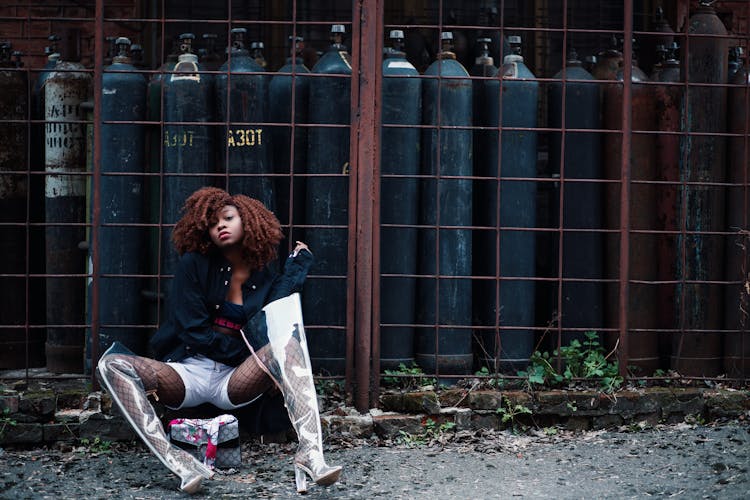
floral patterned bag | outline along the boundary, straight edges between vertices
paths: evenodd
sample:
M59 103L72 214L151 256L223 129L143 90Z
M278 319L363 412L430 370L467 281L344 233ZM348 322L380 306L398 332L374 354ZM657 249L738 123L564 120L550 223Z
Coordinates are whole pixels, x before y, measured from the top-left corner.
M225 414L211 419L175 419L170 421L168 434L172 443L190 453L210 468L236 468L241 466L241 452L238 422L235 416Z

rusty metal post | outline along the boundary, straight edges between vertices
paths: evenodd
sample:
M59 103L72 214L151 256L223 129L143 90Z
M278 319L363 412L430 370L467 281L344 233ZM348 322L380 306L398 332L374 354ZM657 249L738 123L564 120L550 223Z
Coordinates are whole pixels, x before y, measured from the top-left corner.
M347 381L352 379L351 369L356 369L354 403L360 413L369 410L371 388L377 378L377 371L373 372L373 345L378 345L380 337L372 332L377 329L377 323L373 322L374 298L379 296L374 291L374 265L377 248L376 226L378 209L379 151L378 144L379 138L380 111L377 103L380 92L379 72L382 62L382 55L379 47L382 36L382 0L365 0L354 4L352 32L352 67L350 176L348 290L347 340L353 337L354 345L354 367L351 361L347 360Z
M370 253L371 257L372 294L371 335L371 367L370 406L377 406L380 384L380 349L381 345L380 332L380 300L381 296L380 285L380 251L381 245L380 216L381 212L380 201L380 167L381 163L380 150L380 126L382 121L379 103L382 92L382 55L381 44L384 39L384 9L382 0L369 0L366 4L370 14L368 46L372 56L369 67L371 71L369 78L371 84L368 89L368 99L362 101L373 106L371 120L372 127L370 136L372 156L371 181L370 190L372 198L372 237Z
M628 348L629 276L630 240L629 236L630 224L630 185L632 108L632 51L633 29L633 0L624 0L624 35L623 58L623 88L622 111L622 147L620 201L620 244L619 267L619 308L618 323L620 345L618 351L619 367L620 373L623 377L627 376Z
M99 254L98 249L99 227L101 219L100 207L101 163L101 124L102 102L101 104L104 48L101 42L104 38L103 18L104 14L104 0L96 0L95 11L95 44L93 93L94 91L93 138L92 185L93 200L92 198L91 239L89 249L91 257L91 326L91 359L92 363L91 378L93 390L98 390L99 386L96 374L96 366L100 353L98 352L99 340L99 288L100 283L99 274Z

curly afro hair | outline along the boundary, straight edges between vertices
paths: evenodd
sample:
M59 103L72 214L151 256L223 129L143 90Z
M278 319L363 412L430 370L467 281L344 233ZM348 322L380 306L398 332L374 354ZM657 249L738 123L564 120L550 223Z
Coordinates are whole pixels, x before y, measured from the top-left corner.
M217 222L219 212L228 205L236 207L242 221L244 233L243 246L243 258L251 270L259 269L277 258L278 246L283 237L279 221L273 213L265 207L262 202L244 195L232 195L221 189L213 187L204 187L190 195L182 208L183 215L173 229L172 240L178 253L197 252L204 254L217 250L215 244L211 241L208 230L211 225Z

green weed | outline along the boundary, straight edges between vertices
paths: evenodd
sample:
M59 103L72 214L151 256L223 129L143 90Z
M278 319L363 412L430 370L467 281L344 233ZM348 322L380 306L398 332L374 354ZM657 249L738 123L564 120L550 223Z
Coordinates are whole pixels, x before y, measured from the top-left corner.
M503 424L510 424L513 429L516 429L519 424L518 419L519 415L528 415L532 414L532 410L522 404L514 404L504 397L505 406L497 409L497 412L500 416Z
M531 390L536 386L558 387L566 384L571 385L578 380L595 380L599 382L599 389L607 393L615 392L622 384L624 379L619 375L619 369L617 361L609 361L604 349L600 344L596 332L590 331L585 333L585 338L582 342L576 339L572 340L568 346L563 346L551 353L536 351L531 355L529 367L525 370L519 371L518 375L526 380L527 384ZM554 365L558 356L564 369L560 373Z
M428 385L435 385L437 381L433 378L425 376L421 368L414 363L408 368L404 363L400 363L398 370L384 370L383 385L409 390Z
M10 411L9 407L3 410L3 415L0 419L0 439L5 436L5 432L8 427L14 427L17 425L17 421L9 417Z
M476 377L481 377L483 381L488 387L493 388L497 388L499 389L505 387L505 379L499 376L489 376L491 375L488 368L484 365L481 369L474 373Z
M408 447L412 447L425 445L433 441L441 439L446 433L454 430L456 424L453 422L444 422L439 424L434 420L430 418L426 418L422 424L422 431L415 434L400 430L397 438L397 442Z
M81 446L85 447L89 453L107 453L112 451L112 444L110 441L104 440L97 436L92 440L85 438L80 439Z

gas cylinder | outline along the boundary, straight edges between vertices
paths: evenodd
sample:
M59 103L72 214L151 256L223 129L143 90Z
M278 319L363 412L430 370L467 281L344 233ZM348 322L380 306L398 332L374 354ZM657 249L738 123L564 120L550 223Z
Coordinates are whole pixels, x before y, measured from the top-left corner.
M162 119L162 100L163 84L164 78L170 76L169 72L173 71L177 61L178 56L176 42L173 46L165 61L160 67L157 72L153 73L148 83L147 90L148 103L147 108L147 112L148 120L155 123L150 127L148 136L149 142L149 171L153 173L159 172L161 167L161 155L163 147L163 134L160 123ZM154 207L154 213L158 213L158 205Z
M718 282L724 279L725 236L706 233L725 231L725 187L714 185L682 185L679 203L685 220L684 231L678 239L677 268L679 283L676 294L680 333L673 336L672 368L683 375L702 376L717 376L722 370L722 334L724 306L722 285L704 283L708 281ZM726 178L726 137L715 134L726 132L727 104L727 88L722 86L710 87L689 85L684 120L688 132L709 133L705 135L687 135L681 145L686 156L680 180L687 183L723 183ZM725 36L727 31L708 0L701 0L700 5L688 22L687 84L726 84L728 68L728 38L712 38L706 35Z
M277 178L276 186L278 203L276 213L281 223L298 225L304 223L305 203L304 185L296 175L305 173L307 152L307 128L299 125L308 122L308 109L310 78L306 77L310 71L304 64L302 53L304 49L304 38L289 36L292 46L291 57L286 58L286 62L271 79L269 86L269 102L273 103L269 110L270 121L274 123L289 124L271 127L271 141L273 162L276 174L283 174ZM304 239L303 230L294 228L294 240ZM292 206L290 213L290 202Z
M45 48L45 53L47 57L47 61L37 77L34 87L32 96L36 102L35 101L35 106L41 106L42 108L38 113L38 114L42 119L44 114L43 110L43 100L42 87L52 70L56 65L60 58L60 54L57 50L57 45L60 39L60 37L56 35L50 35L48 38L50 45Z
M470 327L472 320L472 231L464 228L472 225L472 180L466 178L472 175L472 120L472 84L468 72L457 60L452 48L452 32L442 32L441 37L442 49L437 59L425 71L426 78L423 83L423 101L422 170L419 223L426 226L419 234L418 273L426 277L419 279L417 297L417 323L436 326L416 330L415 360L427 373L454 374L470 373L472 366L472 333Z
M569 345L572 339L584 340L584 330L600 331L603 324L603 285L600 280L603 276L603 233L594 231L603 229L603 185L596 181L602 178L601 147L601 138L598 132L552 132L549 137L549 163L552 172L560 173L561 184L560 193L563 197L562 216L562 270L557 272L563 278L560 317L562 332L561 345ZM585 68L573 48L567 58L565 71L560 71L552 78L557 80L550 85L548 97L548 122L550 128L581 129L600 129L600 92L598 84L586 82L594 78ZM559 212L555 206L555 211L559 219ZM563 102L565 107L563 123ZM574 280L598 280L594 281L578 281Z
M259 66L265 70L267 67L267 62L263 53L265 47L264 42L260 41L255 41L251 43L250 50L251 51L250 55L255 61Z
M0 275L18 275L0 277L0 324L3 328L0 338L0 369L9 369L44 366L44 334L42 330L24 327L27 322L26 301L29 293L28 282L24 276L27 272L27 257L26 236L28 184L27 176L24 172L28 167L28 135L27 124L23 122L28 119L28 80L26 70L22 68L19 51L14 53L11 42L1 42L0 47L0 256ZM13 55L17 56L17 60L13 61Z
M668 50L666 46L662 45L657 45L655 49L656 57L650 77L651 81L659 81L660 77L659 75L663 68L668 56Z
M747 201L750 178L749 164L750 154L750 141L748 123L750 123L750 68L743 66L741 59L730 83L737 86L729 89L728 103L729 121L729 133L740 135L729 138L727 181L730 185L727 189L727 230L730 234L726 246L726 280L740 283L728 285L726 290L725 309L724 368L729 377L742 377L746 379L750 377L750 335L747 314L750 302L750 292L747 288L747 284L750 280L750 239Z
M81 103L88 99L92 91L92 77L80 63L59 60L43 84L45 117L45 163L47 174L45 178L45 212L47 225L45 229L46 271L49 276L46 281L46 298L47 325L56 325L47 327L46 355L48 370L55 373L83 373L84 345L84 331L79 325L84 324L86 255L79 247L85 241L86 203L86 177L85 130Z
M116 44L117 37L111 36L105 36L105 45L107 49L103 60L104 66L108 66L112 64L113 59L117 53L117 49Z
M37 76L32 92L32 118L35 120L44 120L44 98L43 85L60 59L60 54L57 50L57 45L60 39L58 35L50 35L48 38L50 45L44 49L47 56L47 60L44 66ZM32 171L40 171L44 170L44 124L34 124L32 130L31 167ZM40 193L44 190L43 186L40 186ZM38 220L43 220L43 213L41 216ZM41 176L33 176L41 179ZM32 192L36 191L32 187Z
M171 242L172 225L180 218L180 211L187 197L201 187L213 185L215 181L213 138L214 129L205 123L213 120L214 97L213 78L208 78L192 50L193 33L180 34L180 54L171 74L164 75L163 104L164 121L163 140L163 185L162 199L161 274L172 274L178 257Z
M119 341L136 354L146 355L147 331L117 325L141 324L143 307L141 292L143 288L142 278L125 276L143 275L145 271L143 252L146 236L144 228L132 225L145 224L144 182L145 164L145 129L143 123L106 123L111 122L144 122L146 115L147 83L143 75L137 71L128 55L131 40L120 36L116 40L117 53L109 66L105 66L102 79L101 118L104 122L101 126L100 225L97 241L99 252L99 290L99 316L100 320L98 354L102 354L114 341Z
M612 35L609 48L599 53L597 57L592 73L595 79L600 80L615 80L617 76L617 72L621 70L623 58L620 48L622 42L618 40L615 35Z
M593 71L596 65L598 60L596 55L589 55L584 58L583 63L583 68L590 73Z
M664 232L657 237L657 265L660 284L657 290L658 323L659 329L673 329L677 327L675 308L675 281L677 277L676 258L678 254L676 234L681 228L678 200L682 155L680 149L680 133L683 129L681 122L683 114L684 98L684 88L681 84L681 71L677 43L673 42L665 51L665 57L658 64L658 70L654 71L653 80L662 83L655 87L657 129L661 132L655 137L656 157L656 177L661 182L657 187L657 228ZM669 353L670 349L668 336L660 334L660 352L662 356Z
M381 283L381 322L385 324L413 325L415 320L416 281L413 277L417 272L417 230L413 227L388 227L389 224L415 226L418 222L418 176L420 172L420 128L422 117L422 87L416 68L406 60L406 55L403 49L404 33L400 30L392 30L389 34L392 46L385 50L382 71L383 76L381 106L382 111L381 154L381 224L380 273L396 275L391 277L383 277ZM398 369L399 365L411 366L414 360L414 326L383 326L381 330L380 359L381 369Z
M470 72L471 77L481 77L472 80L472 120L475 127L490 127L491 115L497 115L497 110L491 107L499 105L497 95L499 88L497 77L498 70L489 51L492 38L477 38L479 53ZM482 153L493 147L497 150L498 130L478 128L473 131L473 167L476 175L490 175L491 168L487 166L488 158ZM479 209L496 200L497 182L493 179L474 183L473 189L473 205L477 208L473 215L476 225L490 225L491 219L489 213L490 209L485 210ZM472 235L474 252L477 257L473 263L473 275L491 274L486 258L494 259L491 255L496 248L488 248L483 245L493 244L495 237L494 230L475 230ZM487 304L474 303L472 312L474 324L485 326L494 325L495 321L486 311ZM475 297L484 297L490 294L495 297L496 285L494 281L475 281L472 286ZM488 330L479 330L475 333L480 338L489 337L494 334ZM480 354L481 362L486 363L486 358L491 358L495 352L488 352L484 355ZM483 354L485 347L482 342L479 349ZM476 252L484 252L481 256ZM489 367L495 367L490 362Z
M732 82L734 79L737 72L742 69L743 65L743 59L744 51L743 47L739 46L730 47L729 52L729 60L728 73L727 78L728 82Z
M199 61L203 69L207 71L218 71L224 62L222 56L216 51L216 46L218 35L214 33L206 33L202 35L203 47L200 48L199 55Z
M654 181L656 177L654 156L655 152L655 135L636 133L631 134L631 148L629 152L622 152L622 135L618 133L605 134L603 142L604 168L605 178L609 181L604 190L606 204L605 209L606 229L618 230L620 226L622 167L622 154L630 154L630 196L629 217L631 230L657 230L656 205L656 187L652 184L643 184L638 181ZM629 253L630 273L625 279L631 280L628 302L628 331L621 334L629 336L627 365L637 367L637 375L649 375L659 368L658 335L653 329L657 326L656 315L656 289L654 285L631 282L637 280L655 281L657 277L656 254L656 237L652 234L630 231L629 236ZM632 131L654 131L656 126L655 99L653 87L646 84L648 78L637 65L635 53L632 58L631 79ZM605 277L613 281L605 285L605 323L609 328L617 329L619 324L620 236L619 232L612 232L605 235ZM605 128L611 130L622 130L622 123L624 74L622 68L614 76L617 82L605 85L603 119ZM616 330L607 333L607 342L610 348L616 347L619 334ZM639 331L649 328L653 331Z
M484 150L475 153L485 160L477 164L476 176L489 178L478 183L477 188L482 193L476 196L475 225L489 229L476 230L474 275L490 278L474 281L474 315L479 325L492 328L482 330L480 337L480 363L496 371L513 373L527 366L534 344L535 304L535 282L536 234L532 231L519 231L505 228L534 228L536 224L536 183L530 179L536 177L537 147L537 133L532 130L506 130L510 127L536 128L537 124L537 111L539 86L533 74L524 63L521 53L521 37L511 35L508 39L512 53L506 57L495 81L486 90L487 125L494 128L502 126L502 130L496 130ZM498 326L510 327L499 331Z
M221 171L229 176L229 191L244 194L262 201L269 210L274 211L276 207L274 179L269 174L273 172L270 159L271 147L265 124L268 120L268 80L262 67L253 59L245 46L246 28L233 28L231 34L230 58L218 69L222 72L216 78L216 98L218 119L227 125L220 127L218 155Z
M659 61L660 53L657 47L669 47L674 41L674 31L666 18L662 6L658 5L655 10L650 25L649 31L659 33L659 35L651 35L643 36L640 49L639 64L640 68L647 74L651 74L651 81L656 80L653 76L654 67Z
M489 53L489 46L492 40L489 38L478 38L476 41L479 53L475 59L474 64L470 72L471 76L488 77L494 77L497 75L498 69L494 64L494 58ZM477 93L484 85L481 85L481 80L475 80L473 84L474 99L475 105L477 100ZM477 107L476 105L473 109L476 111Z
M490 38L478 38L476 42L479 47L479 53L470 72L471 77L481 77L472 80L472 94L473 108L472 115L474 127L488 127L488 112L486 92L488 88L497 89L497 84L494 80L499 69L494 65L494 59L489 53L489 48L492 41ZM473 151L484 151L488 145L489 141L498 140L495 131L478 129L473 131ZM481 156L474 156L474 163L483 162L485 158ZM475 196L479 196L480 189L475 191ZM475 171L478 171L475 164Z
M350 110L351 68L350 57L343 43L344 25L332 25L332 44L312 69L312 73L326 76L311 78L309 94L309 123L323 126L312 125L308 131L308 173L314 175L307 178L305 211L306 224L311 227L307 229L307 242L317 257L310 274L331 276L335 278L312 279L307 281L308 290L302 299L306 317L312 324L328 326L311 331L310 352L314 370L342 374L345 367L345 341L343 327L346 323L346 298L348 202L350 130Z
M162 101L163 83L165 76L169 78L169 74L173 69L177 62L178 55L176 41L173 45L163 64L159 67L157 72L153 73L148 82L147 89L147 116L149 121L154 123L149 126L148 139L149 165L149 171L152 173L158 173L161 168L161 155L163 151L163 131L160 123L162 120ZM156 204L150 207L150 212L157 215L159 211L158 202L158 181L155 189L152 197L157 200ZM151 221L155 223L159 221L155 220Z
M31 124L31 133L29 138L31 145L29 149L30 168L31 172L43 172L45 168L44 154L45 150L44 98L43 85L60 59L60 54L57 50L57 44L61 37L51 34L48 38L50 45L44 48L48 59L39 73L32 89L31 106L31 118L36 121ZM44 238L45 230L31 231L29 235L29 269L31 273L40 274L45 273L45 263L46 259ZM41 175L31 175L28 186L30 199L37 200L43 200L45 191L45 177ZM29 218L31 222L42 223L45 219L44 203L30 203L29 210ZM30 296L41 297L46 296L45 287L45 279L31 281L30 286ZM42 310L35 310L30 312L31 320L40 324L46 324L46 313ZM46 336L43 330L39 335Z
M143 48L140 44L133 43L130 48L130 57L132 64L135 68L140 70L149 69L144 61Z
M151 75L147 85L147 118L150 123L147 127L147 171L151 174L159 174L162 170L162 155L165 151L164 144L164 128L162 123L163 87L164 79L169 77L177 62L179 46L176 38L171 41L171 47L164 61L155 73ZM149 175L146 180L144 197L147 205L148 222L155 225L159 224L161 215L161 178L157 175ZM158 324L160 318L158 309L159 303L158 278L149 278L144 297L147 301L144 313L144 321L151 324ZM147 274L154 276L159 273L160 262L158 256L161 237L159 229L155 226L148 228L148 255L152 257L147 260Z

